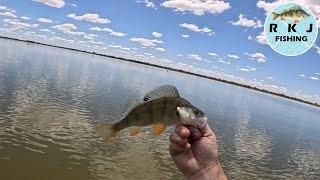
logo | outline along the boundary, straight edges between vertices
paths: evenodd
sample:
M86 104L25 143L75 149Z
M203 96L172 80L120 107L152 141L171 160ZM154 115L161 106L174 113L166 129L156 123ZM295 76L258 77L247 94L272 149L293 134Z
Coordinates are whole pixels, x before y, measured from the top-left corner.
M266 19L264 26L264 31L266 39L271 48L280 54L286 56L297 56L302 54L308 51L314 44L317 38L318 32L318 25L315 17L311 10L300 4L291 2L278 6L270 12Z

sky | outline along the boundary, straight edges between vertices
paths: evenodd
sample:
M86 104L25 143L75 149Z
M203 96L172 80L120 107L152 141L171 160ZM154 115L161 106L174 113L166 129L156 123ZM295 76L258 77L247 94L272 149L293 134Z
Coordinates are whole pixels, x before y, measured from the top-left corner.
M292 57L287 57L274 52L266 42L263 32L263 27L266 16L274 7L289 0L278 0L274 1L260 0L243 1L235 0L164 0L160 1L150 0L110 0L106 1L98 0L0 0L0 35L32 40L45 43L81 49L110 55L114 55L163 65L251 85L320 103L320 36L313 47L303 55ZM320 0L299 0L298 2L308 6L315 14L320 25Z

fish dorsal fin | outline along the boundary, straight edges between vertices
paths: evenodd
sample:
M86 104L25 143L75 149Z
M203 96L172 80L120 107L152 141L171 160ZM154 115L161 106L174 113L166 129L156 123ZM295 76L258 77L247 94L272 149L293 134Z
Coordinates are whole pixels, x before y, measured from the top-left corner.
M288 10L301 10L301 7L299 6L293 6Z
M164 85L159 87L149 92L145 95L143 100L146 101L148 101L165 97L180 97L179 93L175 86L171 85Z
M124 117L132 110L139 105L140 105L140 101L137 99L130 99L125 106L123 113L123 117Z

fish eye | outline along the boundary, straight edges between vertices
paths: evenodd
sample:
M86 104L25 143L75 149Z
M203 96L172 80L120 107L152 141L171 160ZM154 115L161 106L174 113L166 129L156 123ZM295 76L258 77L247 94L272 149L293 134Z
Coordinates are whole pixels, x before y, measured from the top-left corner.
M199 114L201 112L197 109L195 109L194 112L195 114Z

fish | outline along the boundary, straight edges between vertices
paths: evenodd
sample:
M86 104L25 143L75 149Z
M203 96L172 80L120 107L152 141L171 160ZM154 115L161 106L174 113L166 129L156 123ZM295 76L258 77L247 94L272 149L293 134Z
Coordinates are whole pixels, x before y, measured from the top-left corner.
M96 127L96 130L101 134L104 139L106 143L117 136L118 132L126 128L130 128L129 136L134 136L138 135L141 129L146 126L153 125L152 132L153 136L158 136L165 130L167 126L180 124L193 126L199 129L203 128L207 123L207 116L198 108L194 106L186 99L181 97L178 91L175 86L171 85L164 85L158 87L151 91L145 94L145 95L141 102L137 99L133 99L129 101L125 108L121 121L111 124L102 124Z
M273 20L275 20L279 18L282 20L294 20L294 23L297 24L301 22L303 20L311 16L309 14L299 6L293 6L291 8L280 13L273 12L272 15Z

